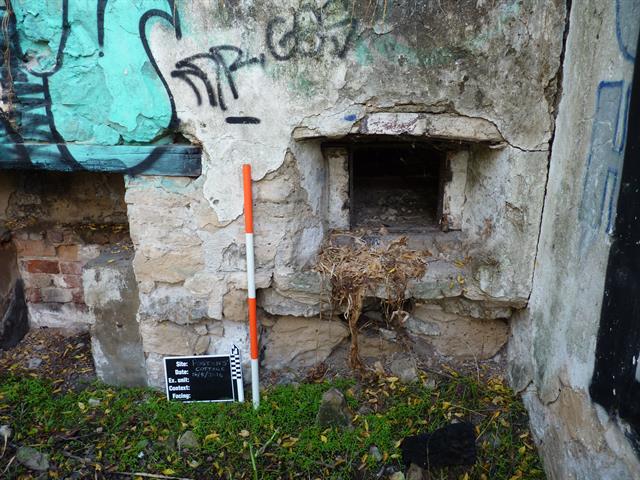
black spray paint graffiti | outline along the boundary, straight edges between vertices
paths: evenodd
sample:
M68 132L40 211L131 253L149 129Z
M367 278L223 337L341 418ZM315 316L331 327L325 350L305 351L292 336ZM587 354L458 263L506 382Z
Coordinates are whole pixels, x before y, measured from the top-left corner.
M280 62L301 58L316 58L326 54L339 58L344 58L354 38L358 22L349 13L345 2L338 0L328 0L321 8L307 3L294 11L289 19L279 16L274 17L268 22L265 35L265 40L270 57ZM210 48L208 52L193 55L177 62L171 76L185 82L193 90L198 106L203 104L203 93L206 94L208 105L213 108L219 107L222 111L228 110L224 94L225 83L235 101L240 97L234 75L241 69L252 66L259 66L264 68L267 62L267 55L249 56L240 47L229 45L221 45ZM249 116L243 117L226 117L225 122L232 124L260 124L260 119ZM211 80L207 72L213 69L215 79ZM204 93L199 90L197 83L203 83Z
M591 201L585 213L595 212L595 217L584 217L591 222L587 225L597 231L604 225L603 218L606 213L606 232L613 238L609 254L595 354L594 369L589 391L592 399L606 410L612 417L621 419L629 425L625 433L640 458L640 321L640 225L640 193L638 189L640 182L640 63L636 59L640 46L640 0L621 1L616 0L616 35L620 52L625 60L635 64L631 83L627 77L615 82L605 81L599 83L591 151L589 155L584 192L591 196L598 192L597 202ZM611 121L611 126L607 127L606 121Z
M83 2L61 1L61 8L42 9L43 0L24 0L12 3L7 0L0 7L3 30L0 40L0 80L5 108L0 111L0 168L24 168L68 171L81 170L192 176L200 173L201 149L193 145L171 143L179 123L173 94L153 55L148 37L152 22L169 24L178 41L183 37L176 0L137 0L134 7L125 0L98 0ZM328 0L321 8L307 3L288 15L276 16L269 21L265 33L266 52L252 57L235 45L220 45L177 62L171 76L185 82L195 94L197 103L226 111L230 100L237 100L240 94L236 77L239 70L255 66L265 67L268 58L278 62L299 58L315 58L324 55L344 58L355 32L356 22L350 16L347 2L343 0ZM228 124L248 125L261 123L254 116L230 116L225 119ZM55 26L44 32L26 19L35 12L42 18L50 15L47 25ZM123 35L119 33L136 31L138 35ZM33 38L45 39L35 46ZM103 73L102 81L94 74Z
M247 57L239 47L227 45L211 47L208 53L202 53L191 56L177 62L174 70L171 75L184 81L194 92L198 105L202 105L202 96L194 81L200 81L204 86L208 102L211 107L219 107L223 111L227 110L227 105L224 94L224 84L226 83L234 99L239 99L239 94L235 80L235 75L238 70L254 65L265 66L265 54L255 57ZM226 122L232 124L257 124L261 121L255 117L227 117ZM206 66L213 67L215 74L215 89L206 72ZM203 62L208 65L199 65Z
M608 260L600 322L597 340L593 375L589 391L593 400L605 408L611 416L620 418L628 423L629 427L625 432L640 457L640 321L640 298L637 294L640 290L640 224L638 220L640 213L640 193L638 189L640 182L640 62L636 64L631 97L629 121L629 136L625 151L613 238Z
M289 20L281 16L277 16L270 20L267 26L266 41L270 53L275 60L284 61L299 57L315 58L322 55L326 52L339 58L344 58L356 31L356 21L341 7L340 2L329 0L320 8L310 4L304 5L294 12Z
M49 44L54 53L51 66L32 68L27 61L28 52L23 51L21 41L29 38L18 30L16 14L11 2L7 0L0 10L4 30L0 40L0 45L4 54L0 61L0 79L3 89L3 102L9 107L0 113L0 168L27 168L68 171L86 170L177 175L198 175L200 171L200 148L187 145L166 146L140 145L127 147L126 152L121 149L116 151L114 144L94 145L68 142L63 130L67 119L60 120L60 104L56 112L52 97L52 86L65 81L78 58L67 53L88 35L84 29L74 29L72 19L87 19L86 25L94 28L98 40L99 56L104 58L105 34L105 22L113 20L113 14L106 15L108 0L96 0L95 5L62 1L58 38L51 38ZM151 52L147 32L150 21L155 18L168 22L172 26L177 40L181 38L180 22L174 0L147 0L140 8L140 17L127 17L138 29L139 36L135 44L129 45L131 54L149 63L154 71L154 81L159 82L159 87L155 92L166 98L168 114L164 127L169 131L176 128L178 122L173 96ZM15 5L24 11L30 7L28 0ZM126 4L120 3L112 8L119 13ZM86 84L88 89L96 89L95 85Z

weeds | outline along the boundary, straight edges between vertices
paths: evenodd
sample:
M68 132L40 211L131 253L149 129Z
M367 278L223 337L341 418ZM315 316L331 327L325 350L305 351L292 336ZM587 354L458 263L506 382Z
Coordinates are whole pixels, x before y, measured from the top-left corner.
M190 478L276 479L281 478L374 479L384 466L402 469L398 443L404 436L433 430L457 419L471 421L477 427L479 460L471 469L439 472L437 478L511 480L544 478L527 426L526 412L520 402L500 379L492 378L481 381L454 373L427 387L421 382L404 386L394 377L372 377L363 384L348 380L275 387L265 391L260 409L255 413L250 404L170 403L158 392L147 389L116 389L97 383L79 393L53 393L55 387L44 380L26 377L0 377L0 424L7 424L14 432L0 462L0 472L6 469L7 478L36 478L13 459L17 446L31 446L50 455L49 478L64 478L74 472L82 478L120 478L116 472L136 472ZM314 423L323 391L333 386L343 391L351 408L356 412L353 430L324 429ZM194 431L201 447L178 450L174 441L186 430ZM370 455L370 448L375 445L382 456L381 460Z

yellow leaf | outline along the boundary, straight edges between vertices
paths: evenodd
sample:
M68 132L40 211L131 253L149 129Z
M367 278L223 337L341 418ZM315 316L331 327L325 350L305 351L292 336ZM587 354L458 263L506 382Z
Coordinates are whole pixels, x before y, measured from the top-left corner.
M320 439L322 442L323 443L327 443L328 439L325 435L320 435Z
M297 443L299 439L296 437L289 437L287 440L282 442L282 446L286 448L290 448L291 447Z
M163 474L168 476L172 475L176 473L175 471L169 468L162 470L162 472Z
M239 435L244 438L248 437L251 434L246 430L244 429L239 432Z
M215 441L219 440L220 436L220 435L215 432L213 432L204 437L204 441L205 443L208 441Z
M77 404L80 410L83 411L87 408L86 407L84 403L82 402L78 402Z
M524 455L526 450L526 448L527 447L523 446L518 449L518 450L521 455Z

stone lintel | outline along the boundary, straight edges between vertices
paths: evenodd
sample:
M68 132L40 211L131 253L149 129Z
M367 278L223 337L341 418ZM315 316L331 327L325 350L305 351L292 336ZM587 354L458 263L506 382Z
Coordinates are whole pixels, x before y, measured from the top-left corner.
M404 113L380 112L366 115L359 121L354 122L348 133L358 135L384 135L418 137L422 139L475 143L500 144L505 140L495 125L486 119L445 113ZM306 140L322 138L340 139L345 136L345 128L335 129L335 123L331 123L324 127L322 125L316 126L300 125L293 130L293 138L297 140Z

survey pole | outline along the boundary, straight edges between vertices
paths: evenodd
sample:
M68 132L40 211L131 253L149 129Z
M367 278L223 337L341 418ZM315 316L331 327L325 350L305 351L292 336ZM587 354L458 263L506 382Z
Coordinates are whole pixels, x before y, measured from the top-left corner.
M259 375L258 352L257 314L256 305L255 270L254 248L252 194L251 167L249 164L243 164L243 170L244 207L245 227L247 278L249 331L250 337L251 375L253 407L257 409L259 405Z

